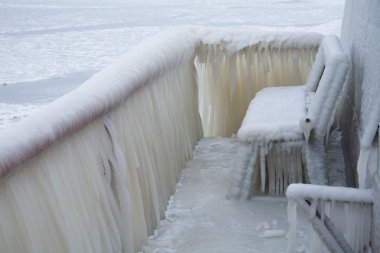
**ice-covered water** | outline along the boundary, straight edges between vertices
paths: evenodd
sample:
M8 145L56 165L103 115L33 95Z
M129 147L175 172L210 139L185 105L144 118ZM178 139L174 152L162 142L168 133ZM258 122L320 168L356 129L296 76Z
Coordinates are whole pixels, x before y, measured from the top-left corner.
M143 39L160 31L174 26L193 25L224 26L253 26L261 30L293 30L314 31L339 34L343 10L344 0L323 1L301 0L262 0L258 1L244 0L196 0L190 1L160 0L156 1L150 0L114 0L110 1L100 0L89 1L59 0L0 0L0 128L31 113L35 109L74 89L94 73L108 65Z

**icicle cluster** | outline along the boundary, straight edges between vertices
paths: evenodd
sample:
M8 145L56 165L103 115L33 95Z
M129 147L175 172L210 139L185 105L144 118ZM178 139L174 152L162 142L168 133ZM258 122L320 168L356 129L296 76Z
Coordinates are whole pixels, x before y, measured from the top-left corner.
M22 152L28 144L35 148L40 146L44 137L59 136L69 124L77 126L97 114L99 109L102 114L60 141L56 141L51 147L20 166L8 177L3 179L0 185L0 252L138 252L159 221L163 218L169 196L174 193L176 183L187 160L191 157L194 146L202 136L202 128L198 110L198 99L192 50L186 51L178 59L176 55L166 55L156 48L163 44L159 44L153 48L158 51L158 56L152 51L143 52L142 56L148 52L152 59L145 59L135 70L128 60L114 66L90 80L88 85L49 106L46 110L31 116L29 132L18 132L34 142L19 146ZM167 63L161 67L151 66L153 59L157 61L157 57ZM25 140L15 140L7 146L14 148ZM39 123L44 123L46 127L34 132ZM10 151L1 148L1 154ZM128 68L121 72L123 66ZM67 107L60 107L66 103ZM61 111L65 108L69 111Z
M322 222L328 217L329 217L336 227L342 234L352 250L358 253L367 253L370 247L372 215L372 204L341 202L337 201L315 200L314 201L318 202L313 205L314 208L313 212L320 210ZM312 232L310 247L310 253L329 253L330 251L321 240L317 233ZM331 238L325 238L328 240Z
M305 43L305 45L296 45L292 44L285 46L277 45L276 43L280 44L281 39L271 42L259 40L235 51L231 51L231 44L223 41L215 44L200 43L197 48L196 66L198 71L198 77L200 100L200 112L202 119L204 130L206 136L229 136L234 133L236 133L240 126L249 104L256 92L266 87L273 86L296 85L305 83L316 53L318 49L318 43Z
M97 74L76 90L51 104L8 130L2 132L0 138L0 175L3 179L0 185L0 252L137 252L163 216L167 201L173 192L181 169L190 157L195 144L203 134L198 108L199 103L205 130L208 135L229 135L237 131L249 102L256 91L266 86L302 83L306 78L322 35L311 35L295 34L257 36L250 40L250 35L242 41L236 41L227 45L221 37L203 38L209 31L188 30L165 33L135 48L114 64Z
M302 210L313 227L310 246L310 252L368 252L370 247L372 220L373 204L373 195L371 190L360 190L351 188L310 185L294 184L289 186L287 191L288 205L289 235L288 233L288 253L296 252L297 213L296 205Z
M303 149L303 141L298 142L280 143L273 144L273 147L267 156L268 180L268 195L284 195L289 184L294 183L306 182L306 170L304 162Z

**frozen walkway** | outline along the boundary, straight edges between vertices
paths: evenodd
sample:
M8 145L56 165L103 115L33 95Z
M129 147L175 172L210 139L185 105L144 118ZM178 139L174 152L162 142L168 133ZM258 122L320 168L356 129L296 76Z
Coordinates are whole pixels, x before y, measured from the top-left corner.
M287 220L287 202L285 198L263 197L257 197L247 201L227 200L225 196L232 181L235 155L237 147L237 140L233 138L207 138L200 141L194 152L194 158L188 162L184 170L175 194L171 199L166 214L166 220L162 221L144 248L144 252L176 252L180 253L213 252L286 252L287 241L286 236L288 227ZM298 234L300 243L309 242L309 229L305 222L301 222ZM307 245L299 245L298 252L306 252Z

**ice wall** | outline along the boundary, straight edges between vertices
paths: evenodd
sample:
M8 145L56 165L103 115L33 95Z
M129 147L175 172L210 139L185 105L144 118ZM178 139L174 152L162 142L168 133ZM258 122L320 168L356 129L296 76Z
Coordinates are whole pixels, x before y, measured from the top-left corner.
M6 175L14 165L19 165L0 183L0 252L137 252L163 216L169 197L173 193L182 168L191 156L194 145L203 134L198 109L198 102L194 63L194 41L191 33L176 39L177 33L164 35L147 42L125 56L118 62L95 76L76 91L62 98L21 122L13 128L2 131L0 147L1 175ZM173 40L180 44L174 47Z
M257 91L270 86L293 85L304 84L314 61L322 36L314 33L262 33L250 34L243 31L239 33L209 33L203 36L197 48L196 66L198 71L198 76L200 100L200 112L202 119L205 136L228 136L237 133L249 104Z
M341 123L343 132L343 141L345 150L346 160L350 165L352 182L363 188L370 187L379 189L378 180L368 178L369 173L375 176L378 175L379 162L374 164L370 154L376 149L374 142L380 120L380 87L379 83L380 77L380 71L379 67L380 59L380 47L379 43L380 37L380 2L375 0L360 1L346 0L345 10L342 27L342 33L341 38L343 46L350 57L352 62L352 68L350 74L350 78L346 84L345 93L345 97L342 109ZM372 246L374 252L380 252L380 237L379 226L373 226L374 230L372 234L374 236ZM374 224L379 224L380 220L380 213L375 208L374 219ZM375 206L379 205L379 190L375 191L376 197ZM369 172L372 167L376 167L376 173Z
M297 208L302 211L313 227L311 235L310 252L368 252L370 247L371 229L372 228L371 221L373 210L373 194L372 190L361 190L343 187L336 187L313 185L292 184L288 188L286 193L288 200L288 219L290 224L289 235L288 252L296 252L297 224Z
M378 65L380 61L380 47L378 42L380 38L380 18L378 14L380 10L380 5L378 1L372 0L356 2L356 1L346 0L345 12L343 21L341 38L343 46L350 57L352 62L352 68L349 79L346 85L346 97L344 103L342 121L346 124L342 124L343 128L343 139L347 145L347 150L350 155L353 170L356 170L356 166L360 151L368 150L371 146L375 136L380 120L380 99L378 95L380 92L380 87L378 83L380 76Z

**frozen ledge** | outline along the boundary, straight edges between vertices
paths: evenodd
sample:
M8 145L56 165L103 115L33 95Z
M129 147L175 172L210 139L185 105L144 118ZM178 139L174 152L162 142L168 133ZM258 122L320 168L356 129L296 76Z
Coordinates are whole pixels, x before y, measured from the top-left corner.
M319 185L301 184L292 184L288 186L286 193L287 198L290 199L303 198L327 200L347 202L357 202L370 204L373 203L373 194L371 189L360 189L343 187L323 186Z

